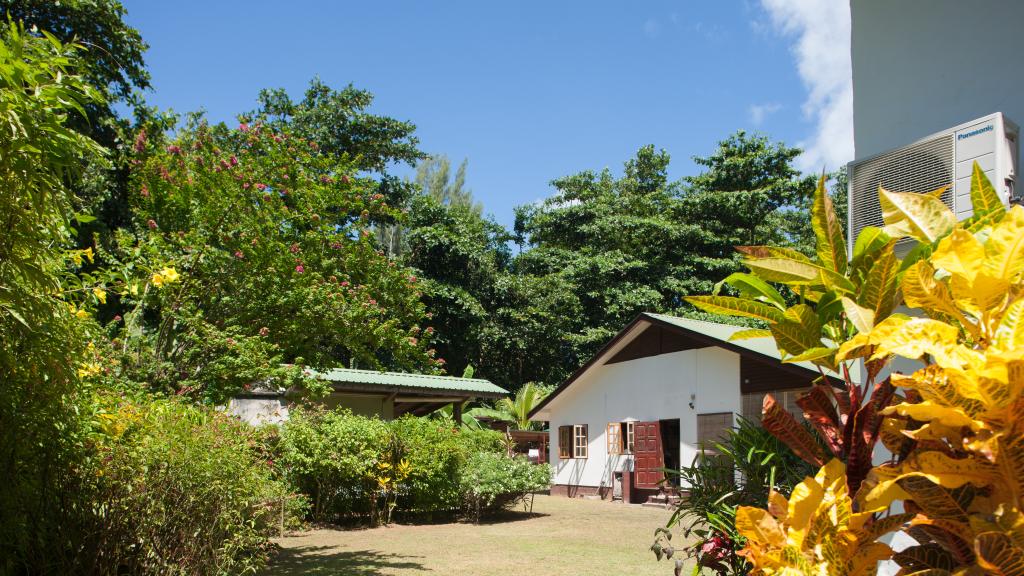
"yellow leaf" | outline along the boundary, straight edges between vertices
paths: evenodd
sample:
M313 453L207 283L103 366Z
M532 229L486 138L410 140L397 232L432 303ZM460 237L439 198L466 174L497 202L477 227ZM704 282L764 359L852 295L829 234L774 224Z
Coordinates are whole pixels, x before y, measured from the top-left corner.
M981 242L972 234L958 227L951 234L940 241L931 258L932 263L937 267L945 270L955 276L961 276L972 282L975 276L983 267L985 256L985 249Z
M767 511L753 507L741 506L737 509L735 524L737 531L745 537L759 544L780 547L784 546L786 542L786 537L778 523Z
M1006 215L1002 221L993 228L985 244L985 268L993 277L1003 279L1015 283L1024 267L1024 207L1014 206Z
M958 342L959 330L955 327L937 320L921 318L913 318L899 323L893 323L893 327L878 332L874 331L870 334L870 343L878 347L872 359L882 358L890 354L896 354L909 359L919 359L926 353L934 356L938 353L948 356L948 350L956 346Z
M929 244L939 239L953 229L957 219L939 197L945 189L940 189L928 194L891 192L879 187L879 198L885 224L885 232L894 238L910 237Z
M918 403L902 403L882 410L882 415L891 415L895 413L920 422L930 422L934 420L940 420L943 425L951 427L969 427L975 431L979 430L983 427L983 423L974 420L964 413L961 409L947 406L938 405L928 399Z
M925 260L921 260L905 272L902 283L902 288L906 305L912 308L919 308L928 311L935 311L954 316L958 316L960 312L953 301L947 285L934 279L935 269Z
M93 289L93 293L99 302L105 304L106 302L106 291L98 286Z
M802 482L794 487L789 499L787 514L787 524L795 531L805 531L808 526L813 515L824 497L824 489L815 479L807 478Z
M841 301L847 317L860 333L866 333L871 331L874 326L874 311L860 306L848 297L843 297Z
M1019 299L1010 304L1003 316L996 330L993 345L1003 350L1009 350L1024 347L1024 299Z

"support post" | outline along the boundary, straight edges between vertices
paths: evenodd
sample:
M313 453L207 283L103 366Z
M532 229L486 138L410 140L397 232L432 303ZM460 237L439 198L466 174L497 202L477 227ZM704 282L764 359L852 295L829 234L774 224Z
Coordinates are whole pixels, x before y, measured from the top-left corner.
M457 402L452 402L453 412L453 418L457 426L462 426L462 413L463 401Z

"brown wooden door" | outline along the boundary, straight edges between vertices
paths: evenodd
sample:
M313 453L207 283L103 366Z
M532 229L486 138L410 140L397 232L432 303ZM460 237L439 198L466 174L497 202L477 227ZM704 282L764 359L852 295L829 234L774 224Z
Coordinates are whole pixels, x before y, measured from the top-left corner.
M659 422L635 422L634 427L634 465L635 487L640 488L658 488L664 477L664 456L661 439Z

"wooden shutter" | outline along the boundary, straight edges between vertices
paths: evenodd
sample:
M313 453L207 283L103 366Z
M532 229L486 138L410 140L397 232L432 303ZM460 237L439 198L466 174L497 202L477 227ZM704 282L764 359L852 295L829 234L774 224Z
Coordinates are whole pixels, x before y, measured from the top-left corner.
M588 426L585 424L573 425L574 434L573 457L576 458L584 459L588 458Z
M559 435L558 450L560 459L568 459L572 458L573 450L573 425L559 426Z
M621 423L616 422L614 423L608 423L606 430L607 452L610 455L618 455L623 453L623 444L622 431L623 427Z
M634 465L635 487L648 489L657 488L664 479L664 455L661 441L659 421L653 422L634 422Z
M635 435L634 422L623 422L622 426L624 430L624 452L627 454L633 454L635 445Z

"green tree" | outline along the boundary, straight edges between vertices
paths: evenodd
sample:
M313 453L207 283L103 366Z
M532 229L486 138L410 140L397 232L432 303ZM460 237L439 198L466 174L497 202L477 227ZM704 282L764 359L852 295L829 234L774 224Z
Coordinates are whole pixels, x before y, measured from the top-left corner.
M472 191L465 186L466 172L468 160L464 159L452 177L450 160L444 154L425 158L419 162L413 183L420 194L433 198L440 206L468 210L465 217L481 219L484 207L473 199ZM405 223L395 222L377 226L376 232L380 243L387 253L395 257L402 256L408 249L408 227ZM422 203L416 204L416 194L410 200L409 211L424 207ZM413 216L418 221L422 221L418 216Z
M558 277L568 292L579 301L580 313L568 337L572 350L560 364L568 366L577 365L638 313L646 311L669 311L678 308L688 280L687 251L692 228L681 221L678 185L667 182L668 154L647 145L625 164L624 176L617 178L607 169L598 174L588 171L554 181L555 194L541 203L517 208L515 231L525 249L515 258L514 269L521 274Z
M701 174L683 179L686 186L681 198L681 217L691 225L690 252L694 255L690 262L688 294L712 292L715 284L740 268L736 246L774 243L806 249L807 235L788 235L786 221L798 221L800 209L808 207L815 187L815 177L802 175L791 164L802 150L770 141L767 137L739 131L717 144L717 148L710 156L693 158L696 163L706 169Z
M75 304L82 296L82 286L72 272L85 256L79 251L68 251L75 232L74 194L65 183L81 170L83 158L99 161L103 150L94 142L69 127L69 119L83 115L86 104L101 102L101 95L87 86L77 69L79 47L63 45L52 36L39 37L16 25L4 25L0 33L0 162L0 209L5 229L0 238L0 559L0 571L34 572L59 563L68 552L66 538L76 516L76 493L85 489L74 471L82 461L88 411L79 405L83 391L79 373L88 338L88 324Z
M118 255L126 266L147 266L154 273L148 283L130 286L120 297L133 311L123 321L125 364L133 378L161 390L190 395L209 402L219 402L248 383L273 374L281 362L327 367L342 365L431 371L435 365L421 326L425 318L418 280L409 269L396 265L377 250L370 233L370 220L395 215L371 177L357 177L358 163L336 156L319 153L315 145L280 126L242 123L237 129L208 125L198 117L168 140L159 134L136 141L140 161L133 182L134 235L121 234ZM164 267L180 274L179 282L168 282Z
M540 429L540 423L529 420L529 413L549 394L552 389L539 386L532 382L527 382L518 390L513 398L503 398L495 402L494 408L481 407L472 410L468 413L475 417L490 417L511 424L513 430L533 430Z

